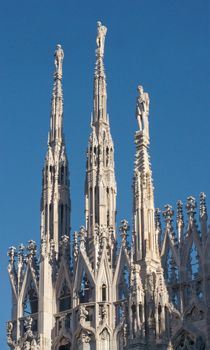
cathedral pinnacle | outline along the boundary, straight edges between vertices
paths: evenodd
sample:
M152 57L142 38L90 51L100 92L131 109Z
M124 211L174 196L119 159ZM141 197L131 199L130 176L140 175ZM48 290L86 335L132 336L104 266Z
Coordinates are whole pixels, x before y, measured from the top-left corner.
M104 51L105 39L107 31L107 28L100 23L102 22L97 22L96 53L96 60L94 78L94 105L93 122L102 121L107 122L106 102L107 98L106 87L106 78L105 74L103 58L104 58Z
M52 147L55 143L61 142L63 137L62 133L63 115L63 103L62 80L62 68L64 56L64 52L60 44L58 44L55 51L54 56L55 71L54 74L54 81L52 97L51 110L51 119L50 126L49 143Z
M55 54L54 52L55 62L54 60L55 66L55 77L57 77L61 79L62 77L62 67L64 56L64 52L60 44L59 43L56 47Z
M106 27L102 25L100 21L98 21L97 24L97 36L96 41L97 47L96 52L96 56L99 57L103 58L104 54L104 50L105 38L107 32L107 28Z
M149 104L150 102L148 93L144 92L143 86L139 85L137 89L138 93L136 107L136 117L138 122L139 130L140 131L144 131L144 134L149 138L148 118L149 112Z

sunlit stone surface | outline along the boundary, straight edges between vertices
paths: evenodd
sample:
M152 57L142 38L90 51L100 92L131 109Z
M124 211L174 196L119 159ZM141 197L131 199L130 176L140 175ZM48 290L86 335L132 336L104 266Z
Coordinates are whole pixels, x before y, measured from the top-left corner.
M122 220L119 229L121 240L117 242L116 213L116 195L117 191L114 164L114 146L111 135L107 107L106 79L104 65L104 51L107 28L98 21L96 44L96 62L94 76L93 110L91 124L91 132L87 149L86 177L85 182L85 226L72 234L70 242L70 215L71 211L69 170L63 133L63 105L62 82L64 51L58 44L54 55L55 67L48 146L43 172L41 207L41 236L40 251L38 255L35 241L29 241L27 246L10 247L8 252L9 260L8 268L12 291L12 312L11 319L7 324L7 342L11 349L22 350L89 350L154 349L199 350L210 349L210 233L207 224L207 212L204 192L200 196L199 219L199 229L196 214L196 200L188 196L186 208L187 212L184 216L182 202L178 200L176 219L171 205L166 205L163 214L165 224L162 228L160 210L154 207L153 181L149 153L149 96L139 84L137 91L136 109L137 129L135 136L136 149L133 180L133 218L131 240L127 240L130 228L126 219ZM70 255L70 243L72 247Z

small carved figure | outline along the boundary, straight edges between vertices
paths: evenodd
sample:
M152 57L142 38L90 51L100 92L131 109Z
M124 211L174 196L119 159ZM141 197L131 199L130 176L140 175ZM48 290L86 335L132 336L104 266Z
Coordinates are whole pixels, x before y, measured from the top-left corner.
M101 311L101 318L103 323L105 323L107 319L108 313L107 305L103 305Z
M86 306L81 305L79 309L79 319L81 324L84 323L88 315L88 312L86 308L84 307Z
M60 44L58 44L55 51L54 58L55 56L55 62L54 60L55 66L55 73L60 74L58 75L62 76L62 65L64 57L64 52Z
M96 40L97 48L97 54L101 57L103 57L104 53L104 48L105 38L107 30L108 29L104 26L102 26L101 22L97 22L97 36Z

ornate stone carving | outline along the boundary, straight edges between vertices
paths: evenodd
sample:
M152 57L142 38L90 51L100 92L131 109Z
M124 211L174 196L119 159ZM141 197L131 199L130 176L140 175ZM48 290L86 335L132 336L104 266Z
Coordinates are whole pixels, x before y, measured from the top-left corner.
M128 244L127 240L128 234L129 229L130 231L130 226L128 225L128 221L124 219L122 220L121 221L121 226L119 228L120 232L121 230L122 244L123 246L127 246Z
M148 93L145 93L143 87L144 86L139 85L137 89L138 93L137 101L136 106L136 117L138 122L139 130L142 131L146 127L145 132L148 133L148 124L146 119L144 118L148 117L149 111L149 102L150 102Z
M85 306L81 305L80 304L79 311L79 321L81 325L84 324L88 315L88 312Z
M55 56L55 62L54 60L55 66L55 74L56 74L61 77L62 77L62 65L64 57L64 52L60 44L58 44L55 51L54 58Z
M107 32L107 28L106 27L102 25L100 21L98 21L97 24L97 36L96 40L97 48L96 52L98 56L103 57L104 55L104 49L105 37Z

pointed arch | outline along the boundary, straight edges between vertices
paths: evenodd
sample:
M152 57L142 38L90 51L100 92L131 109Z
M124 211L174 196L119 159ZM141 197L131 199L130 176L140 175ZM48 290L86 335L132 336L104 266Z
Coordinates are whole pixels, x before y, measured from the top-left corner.
M112 281L112 276L110 272L110 268L108 260L106 247L104 245L100 261L97 279L97 285L101 286L100 287L99 292L100 293L99 297L101 301L105 301L109 300L110 296L111 287ZM107 300L102 300L105 299Z
M26 270L21 290L20 295L20 301L22 304L22 316L37 313L38 311L38 296L39 294L38 289L37 282L35 278L34 273L32 270L30 265L28 265L26 269Z
M196 246L194 241L192 241L192 244L188 252L187 262L186 267L187 276L186 276L188 280L195 280L198 276L200 272L201 268L200 260L197 247Z
M106 326L100 333L99 335L100 343L100 350L110 350L110 334Z
M177 283L179 280L179 270L171 248L170 246L169 248L166 255L164 267L164 274L165 280L169 283Z
M126 292L127 288L129 287L130 269L130 263L122 245L120 251L119 256L117 262L114 278L113 283L114 290L116 294L115 298L117 299L115 300L119 300L119 285L120 283L123 284L124 288L124 292Z
M79 291L78 291L80 303L86 303L90 302L93 298L92 291L92 287L87 275L87 274L84 269L82 272L80 286Z
M64 279L58 298L58 310L59 312L63 312L63 311L71 309L71 292L66 280L67 279Z
M23 301L23 315L26 316L37 313L38 311L38 295L33 281L31 278L30 284L27 285L27 287L25 295Z
M89 281L94 294L95 286L96 282L95 281L94 275L93 275L91 267L85 252L82 252L80 251L78 259L75 273L74 284L74 292L78 293L78 292L80 288L82 277L83 272L85 272L86 276Z
M122 300L127 298L128 297L129 289L129 281L130 279L128 267L125 263L123 267L122 266L120 277L118 281L118 289L117 293L118 297L118 300Z

